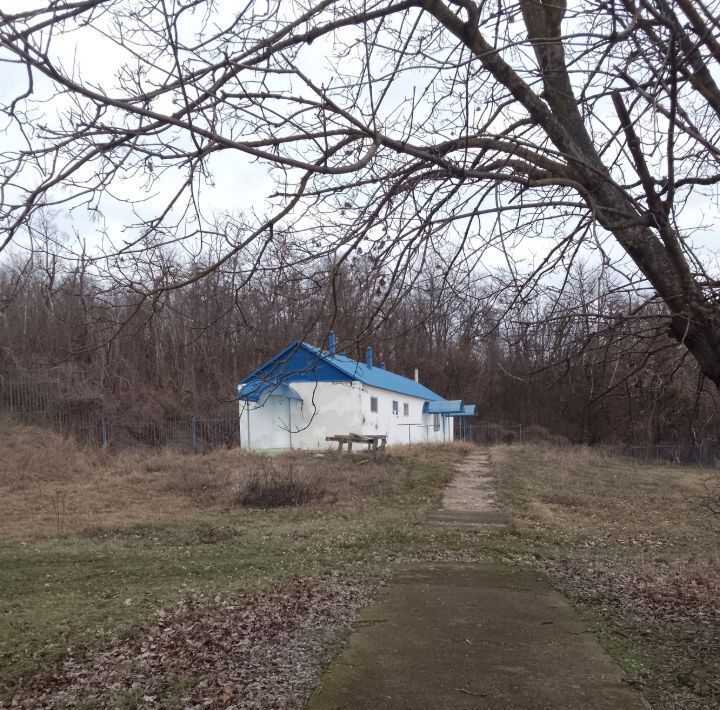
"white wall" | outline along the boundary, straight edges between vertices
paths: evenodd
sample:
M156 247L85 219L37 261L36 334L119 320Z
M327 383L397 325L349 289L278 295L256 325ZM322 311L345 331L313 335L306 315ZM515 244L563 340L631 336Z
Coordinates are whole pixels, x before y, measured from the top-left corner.
M240 402L240 430L242 447L256 449L292 448L311 449L337 448L337 442L325 442L325 437L340 434L387 434L389 444L451 441L453 434L453 418L439 417L439 431L434 430L433 415L423 414L424 399L406 396L354 382L336 383L309 383L297 382L290 384L302 398L302 402L285 399L270 397L259 407L252 403ZM377 397L377 412L371 412L371 397ZM393 413L393 401L398 402L398 414ZM408 405L408 416L404 414L404 404Z
M296 416L299 416L300 402L281 397L270 397L260 406L250 402L240 401L240 439L242 448L263 449L275 449L292 448L294 444L292 436Z
M318 449L337 447L337 443L325 441L326 436L348 433L361 433L361 401L362 389L359 383L295 382L290 385L302 398L302 402L290 400L290 410L288 416L277 416L277 410L269 398L261 405L240 401L240 424L241 444L242 448L261 449L283 448ZM250 430L248 439L248 418ZM278 436L278 428L283 435Z
M439 417L439 430L435 431L433 424L433 415L422 413L426 400L399 394L377 388L365 386L361 404L363 424L362 434L388 434L388 444L404 444L426 442L452 441L452 418ZM376 397L378 401L378 409L377 413L371 411L371 397ZM398 414L393 413L393 401L398 402ZM409 415L404 415L404 404L408 404Z
M332 448L337 447L337 443L325 441L326 436L351 433L362 433L361 406L362 386L356 382L317 382L301 382L291 384L303 399L302 406L298 407L300 416L293 423L292 442L294 448L315 449Z

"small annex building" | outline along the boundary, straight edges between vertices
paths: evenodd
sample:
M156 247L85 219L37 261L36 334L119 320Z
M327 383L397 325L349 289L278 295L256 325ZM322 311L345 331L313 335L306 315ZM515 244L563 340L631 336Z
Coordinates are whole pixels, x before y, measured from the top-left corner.
M365 362L359 362L335 352L335 337L331 334L327 351L299 341L294 342L241 381L236 388L239 401L241 447L249 449L327 449L337 445L326 441L326 437L341 434L386 434L388 444L399 444L453 441L454 417L475 416L476 407L457 400L448 400L419 383L418 379L412 379L387 371L383 365L375 366L371 347L367 349Z

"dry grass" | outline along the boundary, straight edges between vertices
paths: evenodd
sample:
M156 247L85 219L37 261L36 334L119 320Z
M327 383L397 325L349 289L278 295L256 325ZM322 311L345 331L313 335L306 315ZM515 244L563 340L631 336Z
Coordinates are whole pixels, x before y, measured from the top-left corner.
M543 568L586 613L589 621L631 681L641 687L656 710L704 710L720 707L720 681L716 673L720 663L720 567L718 522L702 505L708 479L718 478L718 472L693 468L643 465L588 448L537 444L513 449L500 447L493 450L493 459L499 471L503 496L513 516L517 539L516 552Z
M538 535L545 540L578 548L603 549L625 555L634 551L641 555L681 547L687 551L703 552L713 548L712 536L708 528L709 518L701 503L708 477L716 474L693 468L653 467L606 455L600 450L583 447L558 447L546 445L533 445L512 452L507 446L494 448L493 459L505 472L505 494L512 505L517 527L525 534Z
M170 492L162 482L177 469L173 455L158 454L146 463L138 456L115 459L105 452L83 448L51 431L39 427L13 425L0 428L0 448L4 453L0 466L0 538L77 533L86 528L101 526L132 525L142 523L158 523L186 513L192 506L192 502Z
M206 519L243 504L255 507L310 503L352 506L363 500L377 500L413 486L413 479L406 462L419 455L420 447L399 447L390 449L387 459L378 461L329 453L288 452L273 457L236 450L218 450L205 455L187 455L168 450L141 449L115 455L97 449L83 448L51 431L38 427L5 424L0 430L0 451L5 452L0 462L0 539L76 534L143 525L156 525L195 517ZM454 456L462 455L464 444L453 446Z
M425 444L397 445L391 445L387 447L387 452L389 456L416 457L427 455L428 449L443 449L450 450L459 455L464 455L477 450L477 445L460 440L447 444Z
M6 424L0 431L0 551L0 708L21 678L53 667L69 654L73 657L118 644L117 634L134 633L160 609L171 609L191 594L211 599L285 586L294 579L334 579L336 575L369 580L393 559L466 545L461 537L429 531L422 523L427 508L435 504L454 464L462 457L463 447L441 446L394 450L378 461L326 453L291 452L271 457L227 449L204 455L183 455L170 451L140 450L115 454L80 448L44 429ZM129 708L133 705L100 703L97 707ZM272 507L278 502L291 507Z

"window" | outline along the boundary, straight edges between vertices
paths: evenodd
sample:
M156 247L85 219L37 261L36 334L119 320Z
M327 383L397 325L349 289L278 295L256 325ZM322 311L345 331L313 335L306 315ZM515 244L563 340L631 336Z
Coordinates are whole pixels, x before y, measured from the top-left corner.
M370 411L373 412L377 412L378 410L378 401L377 397L371 397L370 400Z
M399 411L399 405L398 401L393 400L392 403L392 411L393 415L398 415Z
M403 403L403 416L408 417L409 415L409 404L407 403Z
M433 416L433 427L434 431L439 431L440 429L440 414L436 412Z

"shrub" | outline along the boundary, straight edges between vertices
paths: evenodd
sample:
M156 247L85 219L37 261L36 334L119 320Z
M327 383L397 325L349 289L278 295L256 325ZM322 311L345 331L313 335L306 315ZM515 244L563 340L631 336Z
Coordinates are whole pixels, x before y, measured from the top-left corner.
M265 462L261 469L253 471L236 497L236 502L241 505L257 508L268 508L298 506L324 498L325 490L318 479L311 480L297 470L294 461L285 461L286 466L283 470L274 462Z

